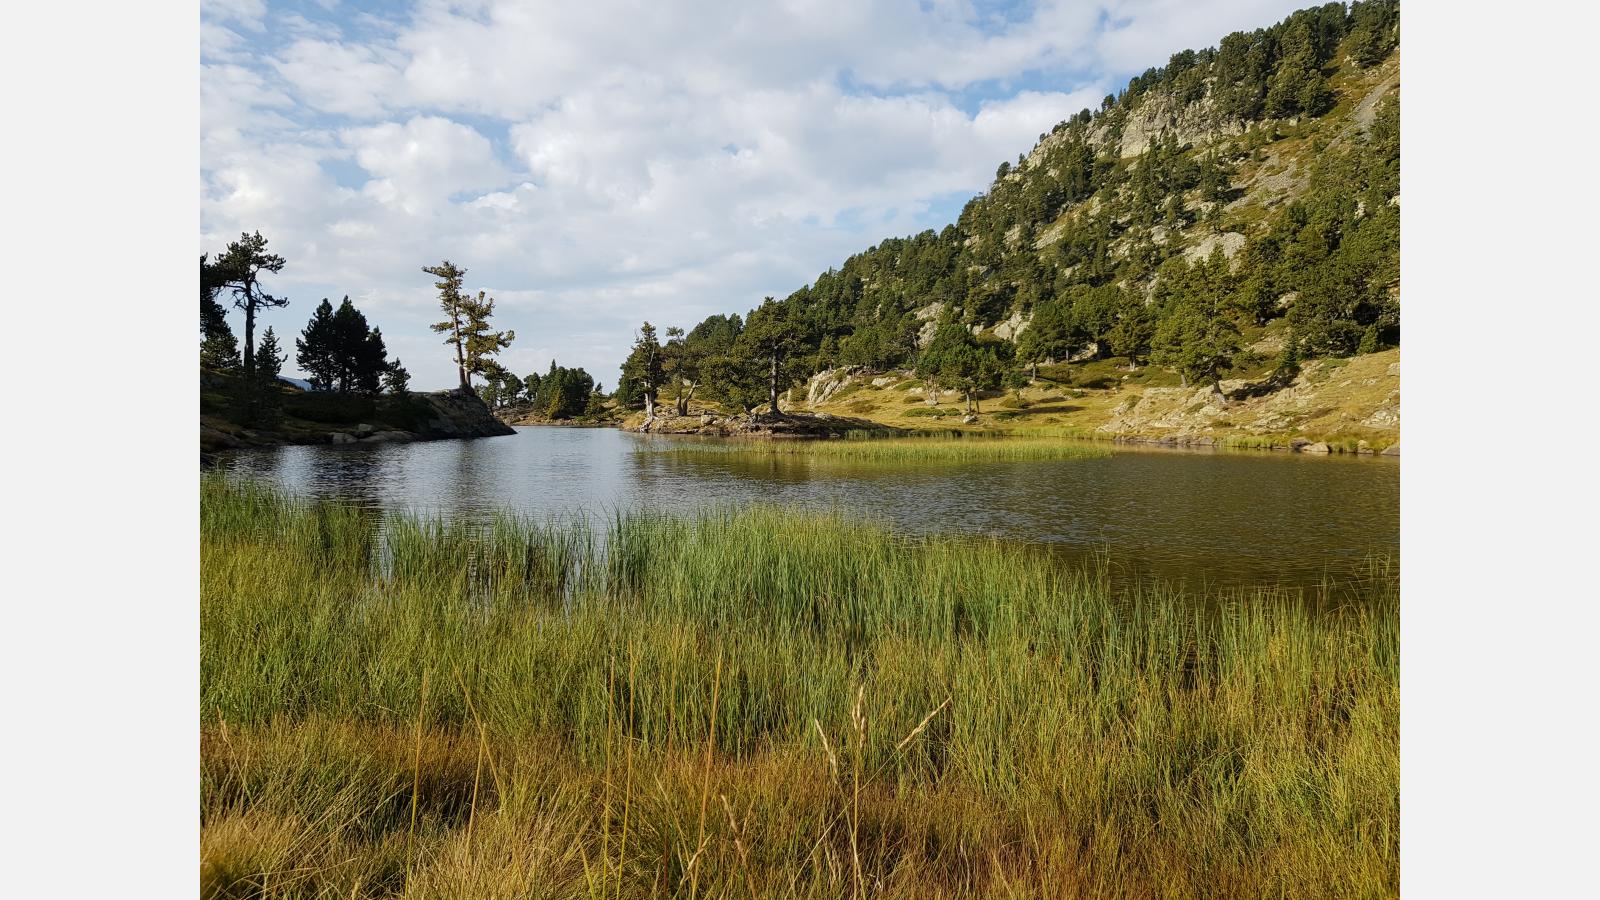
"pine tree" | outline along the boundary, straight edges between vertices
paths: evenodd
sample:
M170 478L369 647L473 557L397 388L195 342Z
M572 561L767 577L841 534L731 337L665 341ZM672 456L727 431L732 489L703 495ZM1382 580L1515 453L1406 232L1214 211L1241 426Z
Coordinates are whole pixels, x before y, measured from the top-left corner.
M296 341L297 361L316 389L375 394L382 389L385 372L388 366L386 348L379 328L369 328L365 317L346 296L336 311L326 299L317 307L302 334Z
M200 301L201 365L206 368L224 371L229 371L239 366L239 353L236 339L227 322L224 309L216 300L216 294L225 284L223 270L218 266L209 264L205 254L200 259Z
M384 375L388 366L386 346L379 328L373 326L359 346L355 366L355 375L354 379L357 390L369 394L376 394L380 392Z
M1155 329L1155 320L1152 312L1138 297L1125 293L1119 298L1116 321L1107 336L1112 354L1128 358L1130 370L1137 368L1140 360L1148 354Z
M641 327L629 356L622 365L622 383L626 386L626 394L636 393L642 400L647 422L654 420L657 392L664 379L664 370L662 352L654 326L646 320ZM619 396L625 396L625 388L619 385Z
M331 331L333 353L336 366L336 389L343 394L362 388L361 378L366 360L365 348L369 334L369 327L364 315L360 313L346 296L333 315Z
M277 420L282 405L282 389L279 382L280 367L288 355L281 352L276 336L272 328L267 327L256 357L255 369L245 373L238 383L241 394L241 406L247 423L258 426L269 425Z
M274 330L269 326L265 331L257 355L255 373L258 382L275 387L281 371L282 364L287 358L287 354L281 352Z
M263 273L278 274L286 263L281 255L266 252L267 240L258 233L243 233L238 241L230 243L215 265L221 270L222 285L232 289L234 305L245 313L245 342L243 364L246 374L255 371L255 323L259 310L285 307L289 302L287 298L274 296L263 289L260 280Z
M434 275L439 279L434 285L439 290L440 307L445 316L444 320L429 326L434 332L447 335L444 343L455 348L460 388L464 390L471 390L466 361L466 342L464 332L467 316L464 305L467 301L461 290L466 270L458 267L446 259L439 266L423 267L422 271Z
M333 307L328 299L324 298L314 311L312 316L296 342L296 358L299 368L306 373L314 388L324 391L333 389L337 381L339 367L336 356L333 316Z
M397 396L405 396L409 393L408 388L410 377L408 372L403 366L400 359L396 357L385 366L383 377L383 387L386 393Z
M739 355L754 374L758 371L764 377L768 390L768 403L772 416L780 415L779 396L800 378L800 356L806 351L807 343L803 321L794 315L790 304L777 301L768 296L760 307L750 313L739 339Z
M471 375L482 373L492 358L512 343L516 333L511 330L500 332L490 330L488 320L493 316L495 301L480 290L475 298L463 298L460 306L462 317L460 332L463 344L463 360L469 388Z

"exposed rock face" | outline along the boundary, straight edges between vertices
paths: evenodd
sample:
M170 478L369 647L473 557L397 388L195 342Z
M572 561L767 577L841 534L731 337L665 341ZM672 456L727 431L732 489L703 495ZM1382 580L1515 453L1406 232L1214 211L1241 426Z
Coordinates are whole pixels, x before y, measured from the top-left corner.
M1229 231L1215 234L1209 234L1200 238L1184 250L1184 256L1191 261L1204 260L1217 248L1221 248L1223 256L1231 261L1245 245L1246 237L1242 233Z
M1025 317L1019 312L1013 312L1009 318L995 325L992 332L995 336L1008 341L1014 341L1020 333L1026 329L1031 321L1031 315Z
M842 388L850 384L856 375L863 372L865 368L858 366L848 366L822 371L813 376L807 384L806 402L810 407L825 402Z
M433 408L434 416L417 435L419 439L488 437L515 434L514 429L499 420L476 394L461 389L415 395L427 402Z
M939 318L943 315L946 305L942 302L934 302L913 311L913 315L920 321L924 323L919 330L916 339L916 343L919 348L925 347L932 339L936 331Z
M1179 144L1207 142L1222 137L1242 134L1245 130L1243 123L1237 120L1223 118L1217 111L1210 95L1198 101L1184 104L1167 91L1152 91L1131 111L1122 125L1120 135L1115 132L1115 122L1105 122L1089 135L1097 143L1115 145L1118 155L1125 158L1143 155L1152 138L1161 139L1170 132L1174 134Z

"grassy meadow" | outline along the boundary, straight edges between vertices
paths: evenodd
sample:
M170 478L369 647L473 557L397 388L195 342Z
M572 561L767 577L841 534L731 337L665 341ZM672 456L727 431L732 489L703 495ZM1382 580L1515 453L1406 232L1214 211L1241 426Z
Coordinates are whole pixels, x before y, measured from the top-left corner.
M1344 608L1268 594L1186 599L1151 590L1115 597L1101 572L1063 568L1038 551L1008 543L902 536L875 522L760 507L673 516L621 513L606 529L505 519L476 528L304 501L210 475L201 482L201 888L203 897L618 897L1373 897L1398 893L1398 599L1390 592Z

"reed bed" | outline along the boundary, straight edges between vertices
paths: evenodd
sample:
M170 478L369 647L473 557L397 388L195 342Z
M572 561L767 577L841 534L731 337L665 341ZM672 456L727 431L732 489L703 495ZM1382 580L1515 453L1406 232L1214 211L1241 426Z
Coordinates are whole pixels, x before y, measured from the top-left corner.
M640 445L636 452L660 454L684 459L750 458L797 458L821 462L878 463L1021 461L1103 458L1110 454L1107 448L1056 436L1017 437L943 432L927 435L884 437L853 433L840 440L743 440L714 443L662 442Z
M1333 609L1281 594L1191 599L1152 589L1116 597L1101 573L1063 568L1031 549L995 542L906 537L871 521L766 508L616 516L603 541L586 522L535 523L509 518L475 529L300 500L210 476L201 485L202 896L211 897L1372 897L1398 892L1398 605L1392 591Z

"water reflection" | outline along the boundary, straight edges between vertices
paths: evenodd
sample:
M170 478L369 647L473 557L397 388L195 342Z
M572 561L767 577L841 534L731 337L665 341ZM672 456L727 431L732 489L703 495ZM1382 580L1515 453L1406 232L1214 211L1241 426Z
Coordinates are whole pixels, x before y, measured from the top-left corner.
M225 469L262 478L300 493L344 499L373 507L482 520L503 509L540 517L585 514L603 521L614 509L682 510L702 505L765 502L865 512L918 532L948 531L1038 542L1074 559L1104 553L1117 564L1119 578L1159 578L1192 587L1314 584L1353 578L1372 557L1397 558L1399 464L1390 459L1314 458L1282 454L1119 449L1108 458L902 466L869 463L843 464L798 458L684 458L637 452L640 444L655 440L608 429L522 428L515 437L396 445L292 447L232 454L221 462Z

